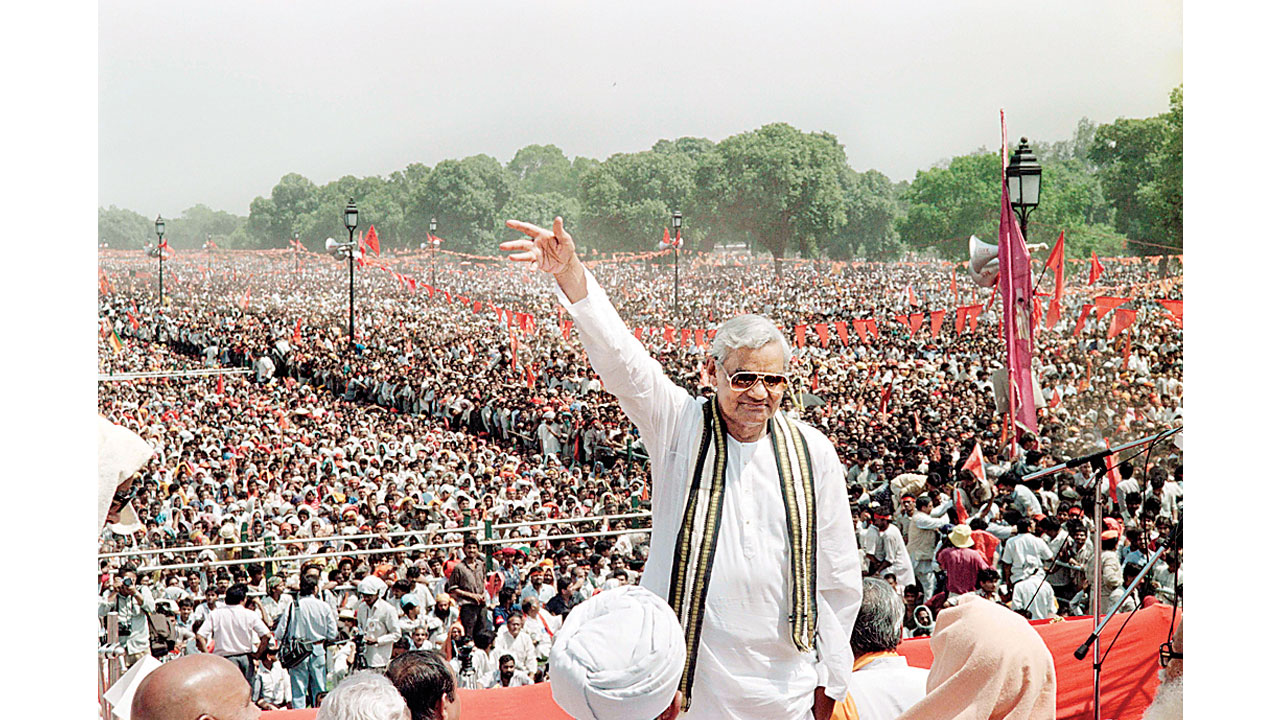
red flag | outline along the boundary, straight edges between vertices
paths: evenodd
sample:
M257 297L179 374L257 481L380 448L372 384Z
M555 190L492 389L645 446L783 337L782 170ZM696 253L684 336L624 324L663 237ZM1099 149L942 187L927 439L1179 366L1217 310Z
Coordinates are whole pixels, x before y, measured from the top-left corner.
M706 333L704 328L698 328L694 330L694 342L697 347L702 348L706 347L707 344L706 339Z
M1157 301L1163 306L1181 323L1183 316L1183 300L1174 300L1162 299Z
M661 244L664 249L670 247L672 244L668 228L664 227L663 237L661 243Z
M969 326L971 332L977 332L978 319L982 312L982 307L980 303L968 307L967 317Z
M135 332L139 329L139 324L132 312L126 312L127 317L132 327Z
M1059 390L1055 388L1054 395L1049 404L1049 408L1055 408L1062 404L1062 398Z
M931 324L931 338L937 338L941 327L945 317L945 310L936 310L930 312Z
M867 338L866 321L864 320L854 320L850 322L861 340L864 344Z
M246 288L244 296L241 301L240 306L243 311L247 311L248 301L250 296L251 288Z
M680 328L680 345L682 349L688 345L691 333L689 328Z
M562 336L565 341L569 341L571 336L573 325L573 320L566 319L562 326Z
M532 369L532 363L530 363L525 366L528 387L532 390L535 386L535 375Z
M803 347L805 344L805 336L807 325L805 324L796 324L794 329L795 335L795 342L797 347Z
M293 344L297 345L301 345L301 319L299 318L296 323L293 335Z
M909 283L907 290L907 297L909 305L917 306L920 304L914 293L912 284Z
M961 469L969 470L977 478L981 481L986 481L984 462L981 450L981 444L976 442L973 450Z
M1120 480L1116 458L1113 456L1107 459L1108 468L1107 473L1109 484L1108 490L1112 503L1118 505L1119 503L1117 490ZM1107 449L1110 449L1109 439L1104 439L1104 443Z
M1116 309L1115 315L1108 331L1107 337L1108 341L1122 332L1132 324L1136 318L1136 311L1124 308Z
M216 394L221 395L224 393L224 375L219 373L217 381Z
M875 319L865 319L864 323L867 329L868 329L872 336L878 339L878 332L877 323Z
M824 348L828 347L829 340L828 329L828 325L824 323L818 323L813 326L819 338L821 344Z
M909 324L910 332L912 336L919 330L922 325L924 314L919 312L915 313L911 313L909 317Z
M887 413L892 390L892 383L890 382L885 385L881 395L880 412L883 413Z
M957 306L959 304L958 291L956 277L956 269L954 266L950 282L950 289L953 294L954 302Z
M910 319L907 315L903 314L894 315L894 319L900 323L904 325L904 328L910 329Z
M1084 327L1089 315L1092 311L1094 306L1091 304L1087 304L1082 307L1082 310L1074 329L1072 335L1074 337L1078 336Z
M1033 400L1033 384L1031 362L1033 352L1033 323L1031 315L1034 295L1030 256L1010 202L1007 183L1001 182L1002 192L998 238L999 280L998 284L1002 298L1005 344L1010 387L1009 406L1016 422L1028 432L1035 433L1037 429L1036 409ZM1006 135L1005 118L1001 111L1002 140ZM1002 143L1002 162L1007 158L1007 143Z
M953 490L953 503L956 513L958 524L966 524L969 518L969 514L961 499L959 487Z
M1059 321L1061 314L1061 302L1064 294L1065 284L1064 279L1065 257L1065 231L1062 231L1046 263L1046 267L1053 268L1055 275L1055 288L1053 298L1050 302L1048 311L1045 317L1045 327L1052 329Z
M663 331L663 342L670 344L674 342L674 329L670 326L664 326Z
M1103 275L1104 269L1097 257L1095 252L1091 250L1091 260L1090 273L1088 285L1093 285Z
M473 307L473 313L477 314L482 311L482 305L481 301L475 301Z
M836 332L842 343L847 346L849 343L848 327L846 321L836 321L834 324Z
M957 335L961 334L966 323L968 312L968 307L955 307L955 331Z
M634 335L637 341L642 341L642 328L637 326L634 330Z
M1126 342L1123 355L1122 366L1123 369L1127 369L1128 363L1130 356L1132 334L1128 334L1126 337Z
M811 382L810 386L812 391L816 392L818 388L818 375L816 367L811 378Z
M1111 310L1132 300L1132 298L1101 296L1095 298L1095 307L1097 314L1099 320L1103 319Z
M380 244L376 230L373 225L371 225L368 234L367 243L374 255L380 255Z
M675 241L675 246L677 250L682 249L683 241L681 235L681 230L678 228Z

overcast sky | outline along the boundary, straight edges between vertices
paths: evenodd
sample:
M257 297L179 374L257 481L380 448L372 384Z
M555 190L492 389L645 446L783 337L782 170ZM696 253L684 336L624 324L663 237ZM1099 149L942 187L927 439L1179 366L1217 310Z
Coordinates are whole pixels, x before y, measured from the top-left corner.
M1166 111L1169 91L1182 81L1182 5L1178 0L1078 0L1050 3L962 0L729 3L580 1L332 2L157 0L99 4L98 204L174 216L197 202L242 215L286 173L298 172L319 184L347 175L386 175L405 166L486 153L505 163L523 145L552 143L572 158L644 150L661 138L696 136L717 140L776 121L837 135L856 170L875 168L899 181L954 155L999 145L999 108L1007 111L1011 141L1022 135L1046 142L1069 138L1081 116L1100 122Z

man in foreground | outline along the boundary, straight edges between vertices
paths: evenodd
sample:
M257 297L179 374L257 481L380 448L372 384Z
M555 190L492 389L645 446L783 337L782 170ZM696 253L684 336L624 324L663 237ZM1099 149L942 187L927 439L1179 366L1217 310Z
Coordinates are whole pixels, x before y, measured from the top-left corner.
M386 676L398 690L408 706L413 720L458 720L461 716L461 704L457 695L455 677L447 662L436 651L410 651L397 656L387 667Z
M138 683L131 705L130 717L134 720L189 720L206 717L215 720L253 720L261 715L261 709L251 701L251 691L239 668L229 660L213 654L199 654L180 658L164 664L149 674Z
M772 320L756 315L741 315L722 324L713 340L715 398L694 398L670 380L623 323L607 296L576 256L573 241L558 217L551 230L512 220L506 223L529 237L501 244L513 261L527 262L556 277L559 299L575 323L593 369L637 428L652 460L653 524L650 553L640 585L666 599L682 622L688 651L680 688L688 718L766 717L787 720L814 717L826 720L835 702L846 695L852 661L848 641L861 597L861 573L843 471L831 442L820 432L777 411L789 380L790 348Z
M905 610L902 600L887 582L879 578L864 578L862 602L851 638L851 644L854 655L853 676L848 696L837 704L832 716L833 720L893 720L925 696L929 670L908 666L905 658L895 652L902 638L903 619Z
M569 614L553 645L548 666L553 698L560 707L577 720L670 720L678 715L682 698L678 688L686 658L684 633L674 612L662 598L639 586L624 586L594 595Z

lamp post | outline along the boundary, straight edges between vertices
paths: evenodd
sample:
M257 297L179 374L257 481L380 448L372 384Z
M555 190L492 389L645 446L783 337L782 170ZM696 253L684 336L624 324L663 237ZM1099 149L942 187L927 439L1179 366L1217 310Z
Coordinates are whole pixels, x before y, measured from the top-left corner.
M682 213L678 210L674 210L672 217L672 224L676 231L675 238L673 245L675 256L674 295L674 313L677 318L680 316L679 307L679 269L680 247L682 240L680 233L682 222Z
M156 340L159 341L160 327L160 321L163 310L163 302L164 298L163 285L163 265L165 245L164 240L165 226L165 222L158 213L155 223L155 228L158 239L157 249L159 261L159 310L157 314L157 327Z
M299 274L300 270L299 248L300 244L300 236L298 232L295 232L293 238L293 247L295 259L295 275Z
M354 350L354 254L355 250L354 231L358 222L358 210L354 202L354 198L349 198L349 202L344 211L344 219L345 225L349 232L349 239L347 249L347 254L349 273L349 348Z
M437 221L435 217L432 217L429 222L429 237L432 247L432 287L436 287L436 258L438 251L440 241L434 234L437 228Z
M1006 182L1011 206L1018 215L1022 234L1025 240L1027 233L1028 216L1038 205L1040 190L1041 168L1030 148L1026 137L1022 137L1016 150L1006 169Z

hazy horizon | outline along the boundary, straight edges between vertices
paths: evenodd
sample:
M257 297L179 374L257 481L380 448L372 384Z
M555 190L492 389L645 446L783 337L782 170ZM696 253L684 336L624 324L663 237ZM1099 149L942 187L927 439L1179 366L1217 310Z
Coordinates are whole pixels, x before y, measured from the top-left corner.
M200 0L175 4L149 0L99 5L98 204L172 217L197 204L242 215L284 175L294 171L321 185L345 175L384 176L415 162L433 166L441 160L485 153L504 163L528 144L556 144L571 158L646 150L658 140L692 136L717 140L776 121L837 135L854 170L878 169L896 182L957 155L999 146L999 109L1006 109L1011 141L1024 134L1039 143L1069 139L1082 116L1099 123L1166 112L1169 92L1182 81L1182 3L1147 0L1119 4L1091 0L1057 8L968 0L923 7L860 7L857 3L819 2L796 5L654 2L635 7L571 2L491 2L482 7L369 1L357 11L330 1L260 3Z

